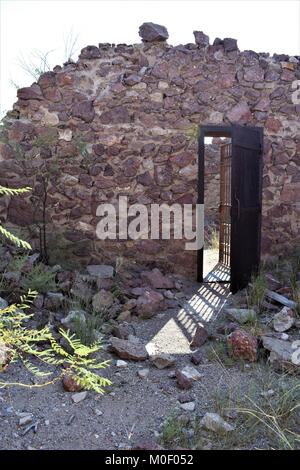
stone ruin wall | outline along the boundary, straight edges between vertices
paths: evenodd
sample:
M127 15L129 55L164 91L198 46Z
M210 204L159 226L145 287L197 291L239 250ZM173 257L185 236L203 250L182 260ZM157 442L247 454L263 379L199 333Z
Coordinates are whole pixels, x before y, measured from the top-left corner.
M183 241L138 240L134 241L100 241L95 239L95 229L97 224L96 209L100 203L117 201L118 195L127 195L130 203L195 203L197 199L197 145L196 132L199 125L228 125L232 123L264 127L264 141L262 251L264 255L280 254L292 249L299 239L300 217L300 175L299 170L300 148L299 123L300 105L293 103L294 81L300 79L300 57L240 51L235 39L216 40L210 46L208 36L200 32L195 33L195 43L173 47L167 44L164 29L157 36L149 35L150 27L140 31L144 42L133 45L101 44L84 48L76 63L70 62L45 73L30 87L19 89L17 93L18 99L4 121L4 139L1 144L0 165L0 184L15 187L30 185L37 194L39 190L38 176L43 160L55 161L59 168L59 176L52 177L49 193L51 234L62 233L64 240L72 244L73 254L85 262L113 262L117 256L123 255L129 260L190 275L195 275L196 261L195 252L184 252ZM34 221L34 210L28 198L1 199L1 218L6 223L31 228Z

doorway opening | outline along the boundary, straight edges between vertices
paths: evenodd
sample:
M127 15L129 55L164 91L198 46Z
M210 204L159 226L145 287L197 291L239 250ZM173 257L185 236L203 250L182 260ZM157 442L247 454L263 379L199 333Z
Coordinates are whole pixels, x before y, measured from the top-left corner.
M232 293L245 287L249 282L253 273L259 269L260 257L262 190L262 168L263 128L233 125L231 126L204 126L200 128L198 164L198 204L204 204L204 238L206 242L203 248L198 250L197 263L197 282L230 282L230 289ZM216 174L213 180L209 174L211 161L209 158L215 150L214 162Z
M204 241L203 264L203 274L204 282L230 282L230 246L231 224L231 160L232 150L231 139L227 137L205 137L204 172Z

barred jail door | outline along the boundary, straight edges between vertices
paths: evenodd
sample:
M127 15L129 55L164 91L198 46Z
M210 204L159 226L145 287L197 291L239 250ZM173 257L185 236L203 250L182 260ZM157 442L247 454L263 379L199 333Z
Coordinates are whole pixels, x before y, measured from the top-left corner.
M230 250L231 228L231 166L232 148L231 143L221 145L220 160L220 194L219 217L219 262L229 267L230 265Z

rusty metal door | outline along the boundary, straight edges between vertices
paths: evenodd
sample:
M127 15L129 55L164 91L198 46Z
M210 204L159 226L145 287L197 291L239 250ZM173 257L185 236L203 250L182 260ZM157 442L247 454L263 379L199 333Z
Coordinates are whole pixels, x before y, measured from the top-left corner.
M231 234L231 166L232 148L231 143L226 143L221 146L220 151L220 194L219 217L219 262L229 267L230 265L230 256Z

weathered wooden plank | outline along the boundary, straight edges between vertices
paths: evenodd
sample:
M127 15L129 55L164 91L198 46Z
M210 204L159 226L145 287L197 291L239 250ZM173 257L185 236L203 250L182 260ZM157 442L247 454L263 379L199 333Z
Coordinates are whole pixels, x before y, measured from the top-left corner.
M272 300L279 303L292 309L297 307L297 303L289 299L282 295L270 290L267 290L266 293L266 297L267 297Z

